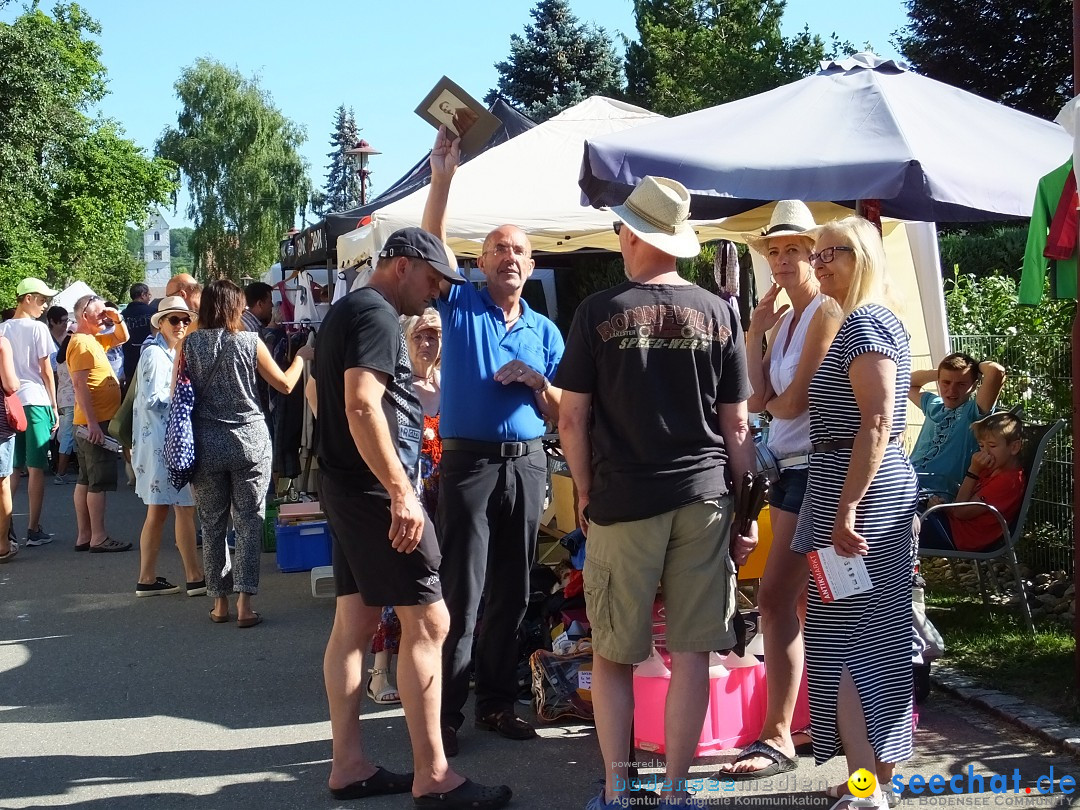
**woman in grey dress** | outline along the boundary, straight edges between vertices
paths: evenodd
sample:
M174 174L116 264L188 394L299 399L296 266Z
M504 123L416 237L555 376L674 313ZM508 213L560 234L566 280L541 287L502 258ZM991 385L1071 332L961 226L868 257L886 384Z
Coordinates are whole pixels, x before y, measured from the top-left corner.
M304 360L311 358L311 349L300 349L289 368L283 373L256 334L243 331L242 321L245 299L241 289L229 280L211 282L203 291L199 311L199 329L186 337L176 363L184 362L194 388L195 402L192 417L196 461L191 484L203 531L203 553L208 595L216 600L209 618L218 624L230 621L228 594L237 591L237 626L249 628L261 622L261 616L252 610L250 598L258 592L262 529L271 468L270 439L256 389L256 373L278 391L288 394L300 379ZM237 538L229 572L223 572L226 559L226 532L231 511Z

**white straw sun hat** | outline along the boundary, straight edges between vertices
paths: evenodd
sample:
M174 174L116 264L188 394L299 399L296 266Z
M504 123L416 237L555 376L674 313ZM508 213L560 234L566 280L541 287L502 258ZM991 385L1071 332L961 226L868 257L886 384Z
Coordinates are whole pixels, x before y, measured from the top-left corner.
M798 200L781 200L775 204L768 227L763 233L744 233L743 237L747 244L759 253L764 254L768 240L782 236L803 235L813 239L807 232L818 226L805 202Z

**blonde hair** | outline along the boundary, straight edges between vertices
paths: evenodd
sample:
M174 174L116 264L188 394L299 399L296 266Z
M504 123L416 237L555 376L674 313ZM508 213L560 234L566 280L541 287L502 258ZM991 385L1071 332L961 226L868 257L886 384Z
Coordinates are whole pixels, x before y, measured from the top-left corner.
M845 301L840 302L845 315L866 304L874 303L882 305L897 313L890 292L887 277L887 263L881 236L876 227L862 216L849 216L842 219L830 222L818 228L815 235L818 242L826 234L833 234L845 245L852 248L855 261L854 275Z
M995 436L1009 443L1023 440L1023 421L1014 414L1009 412L996 412L972 423L971 428L977 441L989 436Z
M440 335L440 350L434 364L435 369L439 369L441 365L441 335L442 331L441 318L437 309L428 306L421 315L407 317L404 324L404 337L411 350L413 333L421 329L432 329L438 331Z

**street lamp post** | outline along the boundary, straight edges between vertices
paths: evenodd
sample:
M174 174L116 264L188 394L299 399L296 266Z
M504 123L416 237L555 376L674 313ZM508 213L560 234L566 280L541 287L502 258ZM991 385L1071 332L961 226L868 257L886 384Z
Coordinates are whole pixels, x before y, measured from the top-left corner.
M370 172L367 168L367 160L369 155L376 155L381 153L364 140L359 140L352 148L345 150L345 154L354 157L358 158L358 172L360 179L360 205L366 205L366 188L367 182Z

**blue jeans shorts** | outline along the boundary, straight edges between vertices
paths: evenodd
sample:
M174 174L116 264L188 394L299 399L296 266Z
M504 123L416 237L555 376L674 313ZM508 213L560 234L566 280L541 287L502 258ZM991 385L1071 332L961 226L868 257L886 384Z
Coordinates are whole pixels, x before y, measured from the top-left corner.
M0 442L0 478L6 477L12 474L14 467L13 463L14 459L15 437L14 434L7 439Z
M779 480L771 485L768 498L770 507L797 514L800 510L807 486L809 467L800 467L781 470Z
M59 447L59 453L66 455L70 455L75 452L74 429L73 423L74 407L65 407L59 409L59 426L57 436Z

